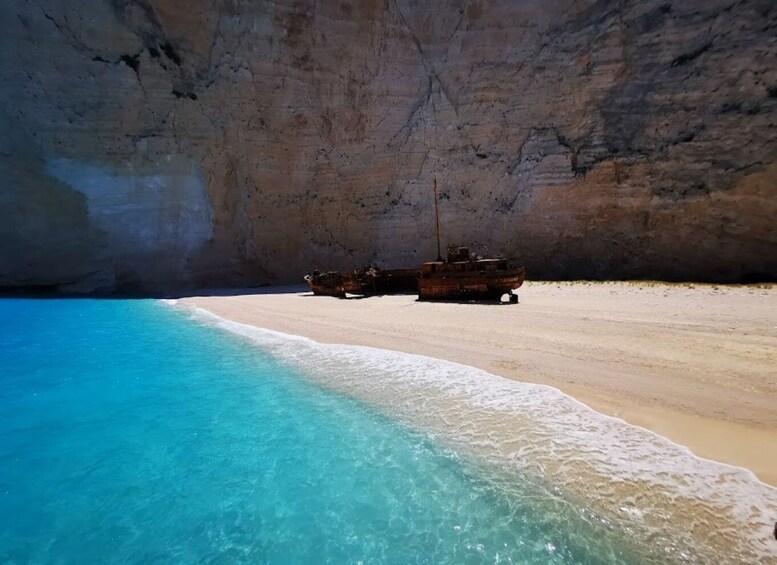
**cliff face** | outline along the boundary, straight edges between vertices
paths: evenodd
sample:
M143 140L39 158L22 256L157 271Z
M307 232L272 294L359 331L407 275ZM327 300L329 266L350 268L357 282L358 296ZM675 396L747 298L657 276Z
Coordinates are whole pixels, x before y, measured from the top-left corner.
M774 0L686 2L574 0L476 1L369 0L339 1L96 0L86 3L43 1L0 3L0 287L38 287L65 291L152 290L294 281L312 267L351 267L372 261L391 266L412 266L435 255L431 186L434 171L440 185L443 240L521 258L531 277L677 278L728 281L777 277L777 12Z

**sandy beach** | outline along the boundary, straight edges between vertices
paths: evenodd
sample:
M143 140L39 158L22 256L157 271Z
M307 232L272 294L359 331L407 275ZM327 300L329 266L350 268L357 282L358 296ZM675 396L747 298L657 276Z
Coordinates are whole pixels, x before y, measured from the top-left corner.
M320 342L369 346L414 353L470 365L507 378L553 386L597 410L651 430L691 449L697 455L750 469L764 482L777 487L777 287L648 283L529 282L520 291L520 304L419 303L414 296L389 296L342 300L315 296L300 287L262 289L258 294L197 296L181 299L183 303L197 306L232 321L308 337Z

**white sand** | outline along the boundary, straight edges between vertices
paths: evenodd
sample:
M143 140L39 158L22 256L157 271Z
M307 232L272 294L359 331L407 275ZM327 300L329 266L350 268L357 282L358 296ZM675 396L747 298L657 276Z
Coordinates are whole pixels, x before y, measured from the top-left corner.
M520 305L437 303L416 302L415 296L391 296L341 300L280 288L238 296L206 296L182 299L227 319L287 333L306 336L320 342L364 345L415 353L471 365L505 377L557 387L599 411L652 430L690 448L700 456L751 469L763 482L777 486L777 287L719 287L708 285L671 285L655 283L532 283L520 289Z

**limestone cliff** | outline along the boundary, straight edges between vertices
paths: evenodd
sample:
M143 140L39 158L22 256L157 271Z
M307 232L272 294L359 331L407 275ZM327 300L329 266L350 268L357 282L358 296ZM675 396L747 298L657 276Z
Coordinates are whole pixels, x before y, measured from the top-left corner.
M259 1L255 0L38 0L0 4L0 287L84 291L143 291L295 281L311 267L349 267L372 261L393 266L412 266L434 255L431 179L435 171L442 189L441 216L444 240L521 258L531 277L655 278L730 281L777 277L777 7L773 1L436 0Z

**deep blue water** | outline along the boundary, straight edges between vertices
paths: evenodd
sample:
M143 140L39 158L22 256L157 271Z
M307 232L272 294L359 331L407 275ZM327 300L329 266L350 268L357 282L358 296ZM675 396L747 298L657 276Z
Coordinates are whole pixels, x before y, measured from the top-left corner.
M543 509L544 499L528 487L523 496L501 488L473 465L436 445L419 431L408 430L362 404L321 389L278 363L248 341L187 318L185 314L151 300L5 300L0 300L0 562L271 563L376 563L613 562L630 559L589 524L570 515L555 517Z

